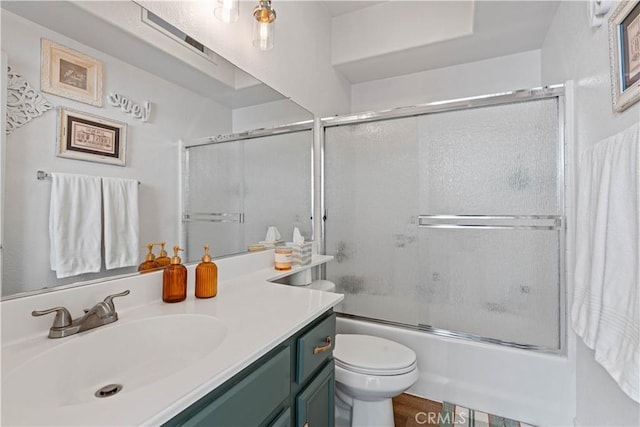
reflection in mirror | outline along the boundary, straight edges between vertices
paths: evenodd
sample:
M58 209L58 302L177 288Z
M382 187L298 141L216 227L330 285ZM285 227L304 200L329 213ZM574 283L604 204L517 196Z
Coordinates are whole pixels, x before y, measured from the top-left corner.
M166 241L169 246L180 243L181 209L180 142L262 127L269 127L311 119L311 114L209 50L206 55L192 47L195 43L179 43L176 38L143 21L143 9L134 2L1 1L2 51L12 69L38 90L41 77L41 39L45 39L99 61L102 65L102 108L54 93L41 93L55 107L13 131L3 139L4 160L1 172L4 184L2 223L2 297L64 285L75 285L119 275L136 273L137 266L107 270L102 262L101 272L58 279L49 262L49 207L52 181L35 179L38 170L105 177L128 178L140 181L139 192L139 262L143 262L146 242ZM69 109L127 125L126 164L122 166L57 157L59 108ZM151 114L147 123L108 103L109 94L118 94L139 105L150 102ZM309 181L311 175L309 158L311 146L307 140L305 159L308 168L301 179ZM213 247L218 239L212 234L203 238ZM243 203L251 204L252 193L244 193ZM228 193L236 189L225 189L217 184L212 187ZM238 171L240 165L225 165L229 170ZM259 175L261 163L252 171ZM211 199L224 198L211 193ZM307 217L308 205L303 208ZM244 247L244 242L233 249ZM288 180L299 179L289 175Z
M277 134L261 136L240 134L230 138L219 138L186 147L185 164L185 191L186 197L184 218L187 224L185 228L188 261L197 261L205 244L210 244L214 256L241 252L265 239L268 227L275 226L284 241L292 241L293 228L298 227L306 242L312 238L312 175L311 170L313 137L310 123L279 128ZM215 241L208 240L214 235Z

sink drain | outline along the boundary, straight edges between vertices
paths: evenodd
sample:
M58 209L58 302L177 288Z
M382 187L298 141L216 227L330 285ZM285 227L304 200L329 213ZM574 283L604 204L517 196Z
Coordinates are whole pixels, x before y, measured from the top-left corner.
M95 396L99 398L103 398L112 396L116 394L124 388L121 384L110 384L105 386L104 386L99 389L95 392Z

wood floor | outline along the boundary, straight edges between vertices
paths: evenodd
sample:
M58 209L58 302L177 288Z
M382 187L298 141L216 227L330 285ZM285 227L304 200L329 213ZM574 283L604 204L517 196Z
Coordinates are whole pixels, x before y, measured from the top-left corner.
M404 393L393 399L394 421L396 427L412 427L439 426L438 421L438 415L442 408L442 403L429 400Z

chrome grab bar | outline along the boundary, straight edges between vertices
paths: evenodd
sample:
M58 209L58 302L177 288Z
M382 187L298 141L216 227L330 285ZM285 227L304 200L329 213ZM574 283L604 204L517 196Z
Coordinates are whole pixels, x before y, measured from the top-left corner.
M219 213L215 212L207 213L200 213L184 213L182 219L185 222L208 222L231 223L244 223L244 213L225 213L227 212Z
M560 230L563 226L563 217L556 215L447 215L420 215L418 218L418 226L422 228L476 229L497 229L520 230Z

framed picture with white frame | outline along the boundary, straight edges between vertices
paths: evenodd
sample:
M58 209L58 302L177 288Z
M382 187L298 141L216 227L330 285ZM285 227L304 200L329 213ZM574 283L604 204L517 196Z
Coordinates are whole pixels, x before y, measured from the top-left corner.
M59 108L59 127L57 149L57 156L66 158L104 163L121 166L125 166L126 146L126 124L77 111Z
M622 1L609 18L610 65L611 71L611 83L613 111L622 112L640 100L640 0Z
M43 38L41 42L41 91L71 99L96 106L102 107L102 90L103 66L101 61Z

